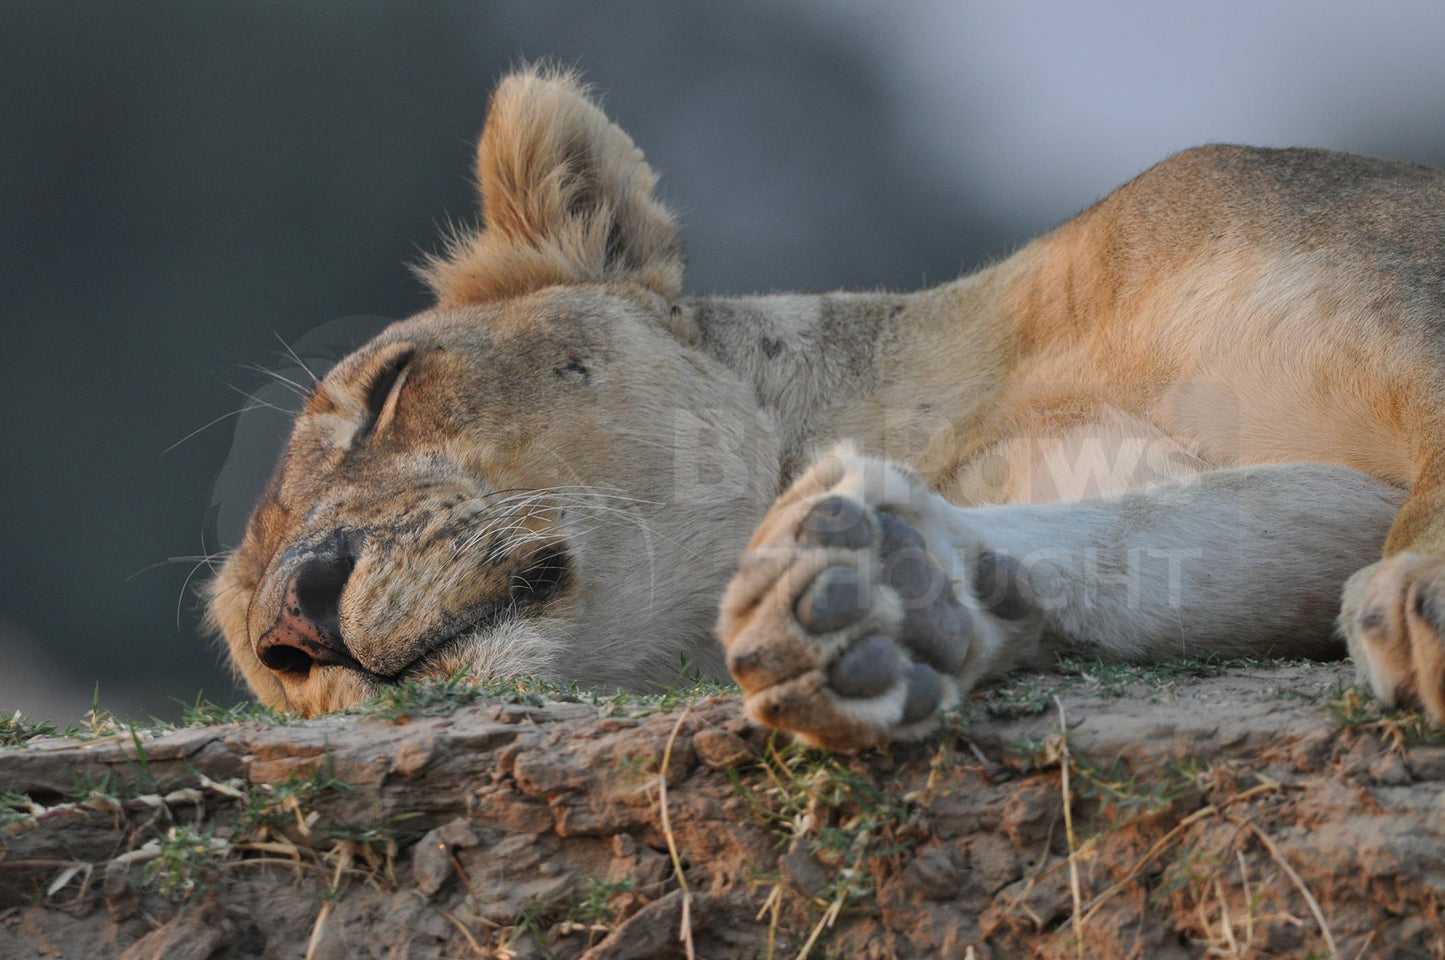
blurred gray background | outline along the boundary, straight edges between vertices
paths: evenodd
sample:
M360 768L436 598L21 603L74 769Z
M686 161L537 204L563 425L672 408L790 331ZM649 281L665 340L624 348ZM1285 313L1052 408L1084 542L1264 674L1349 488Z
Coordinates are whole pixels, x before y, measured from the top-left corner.
M197 626L192 559L226 545L269 463L226 467L228 459L265 460L266 438L234 437L231 412L266 381L246 364L286 367L278 337L337 352L376 321L328 322L358 315L401 317L427 304L405 265L436 246L439 225L474 216L469 162L491 84L517 60L548 57L581 67L663 175L665 195L683 217L695 292L916 286L947 280L1061 221L1171 151L1208 141L1319 145L1445 166L1445 4L1297 2L1170 5L1148 2L966 4L939 0L562 3L554 0L193 3L25 2L0 2L0 441L0 707L58 719L79 717L98 682L103 704L127 716L173 716L199 693L226 704L241 696Z

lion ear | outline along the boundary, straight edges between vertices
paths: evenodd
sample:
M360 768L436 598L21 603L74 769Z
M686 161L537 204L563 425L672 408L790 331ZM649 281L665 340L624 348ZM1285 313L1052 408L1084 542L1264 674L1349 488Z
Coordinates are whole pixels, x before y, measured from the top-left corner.
M548 68L530 68L504 78L494 93L476 159L485 228L453 238L444 254L430 258L419 270L443 306L504 299L555 284L626 281L639 283L670 300L680 296L684 263L674 215L653 195L657 178L632 140L589 99L587 89L574 73Z

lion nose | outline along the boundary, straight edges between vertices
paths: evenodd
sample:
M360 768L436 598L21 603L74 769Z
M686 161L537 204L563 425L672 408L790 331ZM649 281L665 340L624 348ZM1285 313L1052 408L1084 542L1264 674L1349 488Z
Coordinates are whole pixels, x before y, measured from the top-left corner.
M322 550L305 557L297 567L286 587L281 614L274 625L257 642L257 656L265 666L279 673L304 679L314 667L338 664L356 665L343 640L340 623L340 605L342 593L355 565L355 559L350 553Z

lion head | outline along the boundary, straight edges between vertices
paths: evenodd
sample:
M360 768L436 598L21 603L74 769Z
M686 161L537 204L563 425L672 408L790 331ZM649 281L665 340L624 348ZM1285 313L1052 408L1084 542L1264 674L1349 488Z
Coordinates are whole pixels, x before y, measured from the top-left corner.
M682 657L710 676L726 675L712 633L716 600L750 530L777 490L779 454L774 432L747 385L702 350L681 293L683 262L675 220L654 195L656 177L628 136L607 120L572 74L532 69L505 78L494 94L476 158L485 229L459 237L421 269L438 302L423 314L393 324L321 379L296 419L287 448L238 548L209 587L209 616L224 637L233 666L262 701L310 714L345 707L401 679L437 677L464 668L480 678L526 675L634 688L674 680Z

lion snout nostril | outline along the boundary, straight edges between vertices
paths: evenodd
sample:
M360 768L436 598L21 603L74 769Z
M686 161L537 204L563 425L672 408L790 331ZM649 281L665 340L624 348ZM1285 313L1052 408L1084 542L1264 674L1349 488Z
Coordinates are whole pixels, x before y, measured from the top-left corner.
M308 676L313 667L341 664L355 665L342 636L340 621L341 597L355 565L355 558L348 552L318 551L304 558L297 567L287 585L280 614L276 622L257 642L256 653L262 664L275 672L301 678Z
M350 556L325 555L310 557L303 562L293 577L287 592L288 609L284 613L299 616L315 625L320 632L340 638L340 603L342 593L355 565L355 560Z
M308 675L315 662L314 658L301 646L283 642L268 641L272 636L273 631L264 636L259 646L258 655L263 665L276 672L303 676Z

